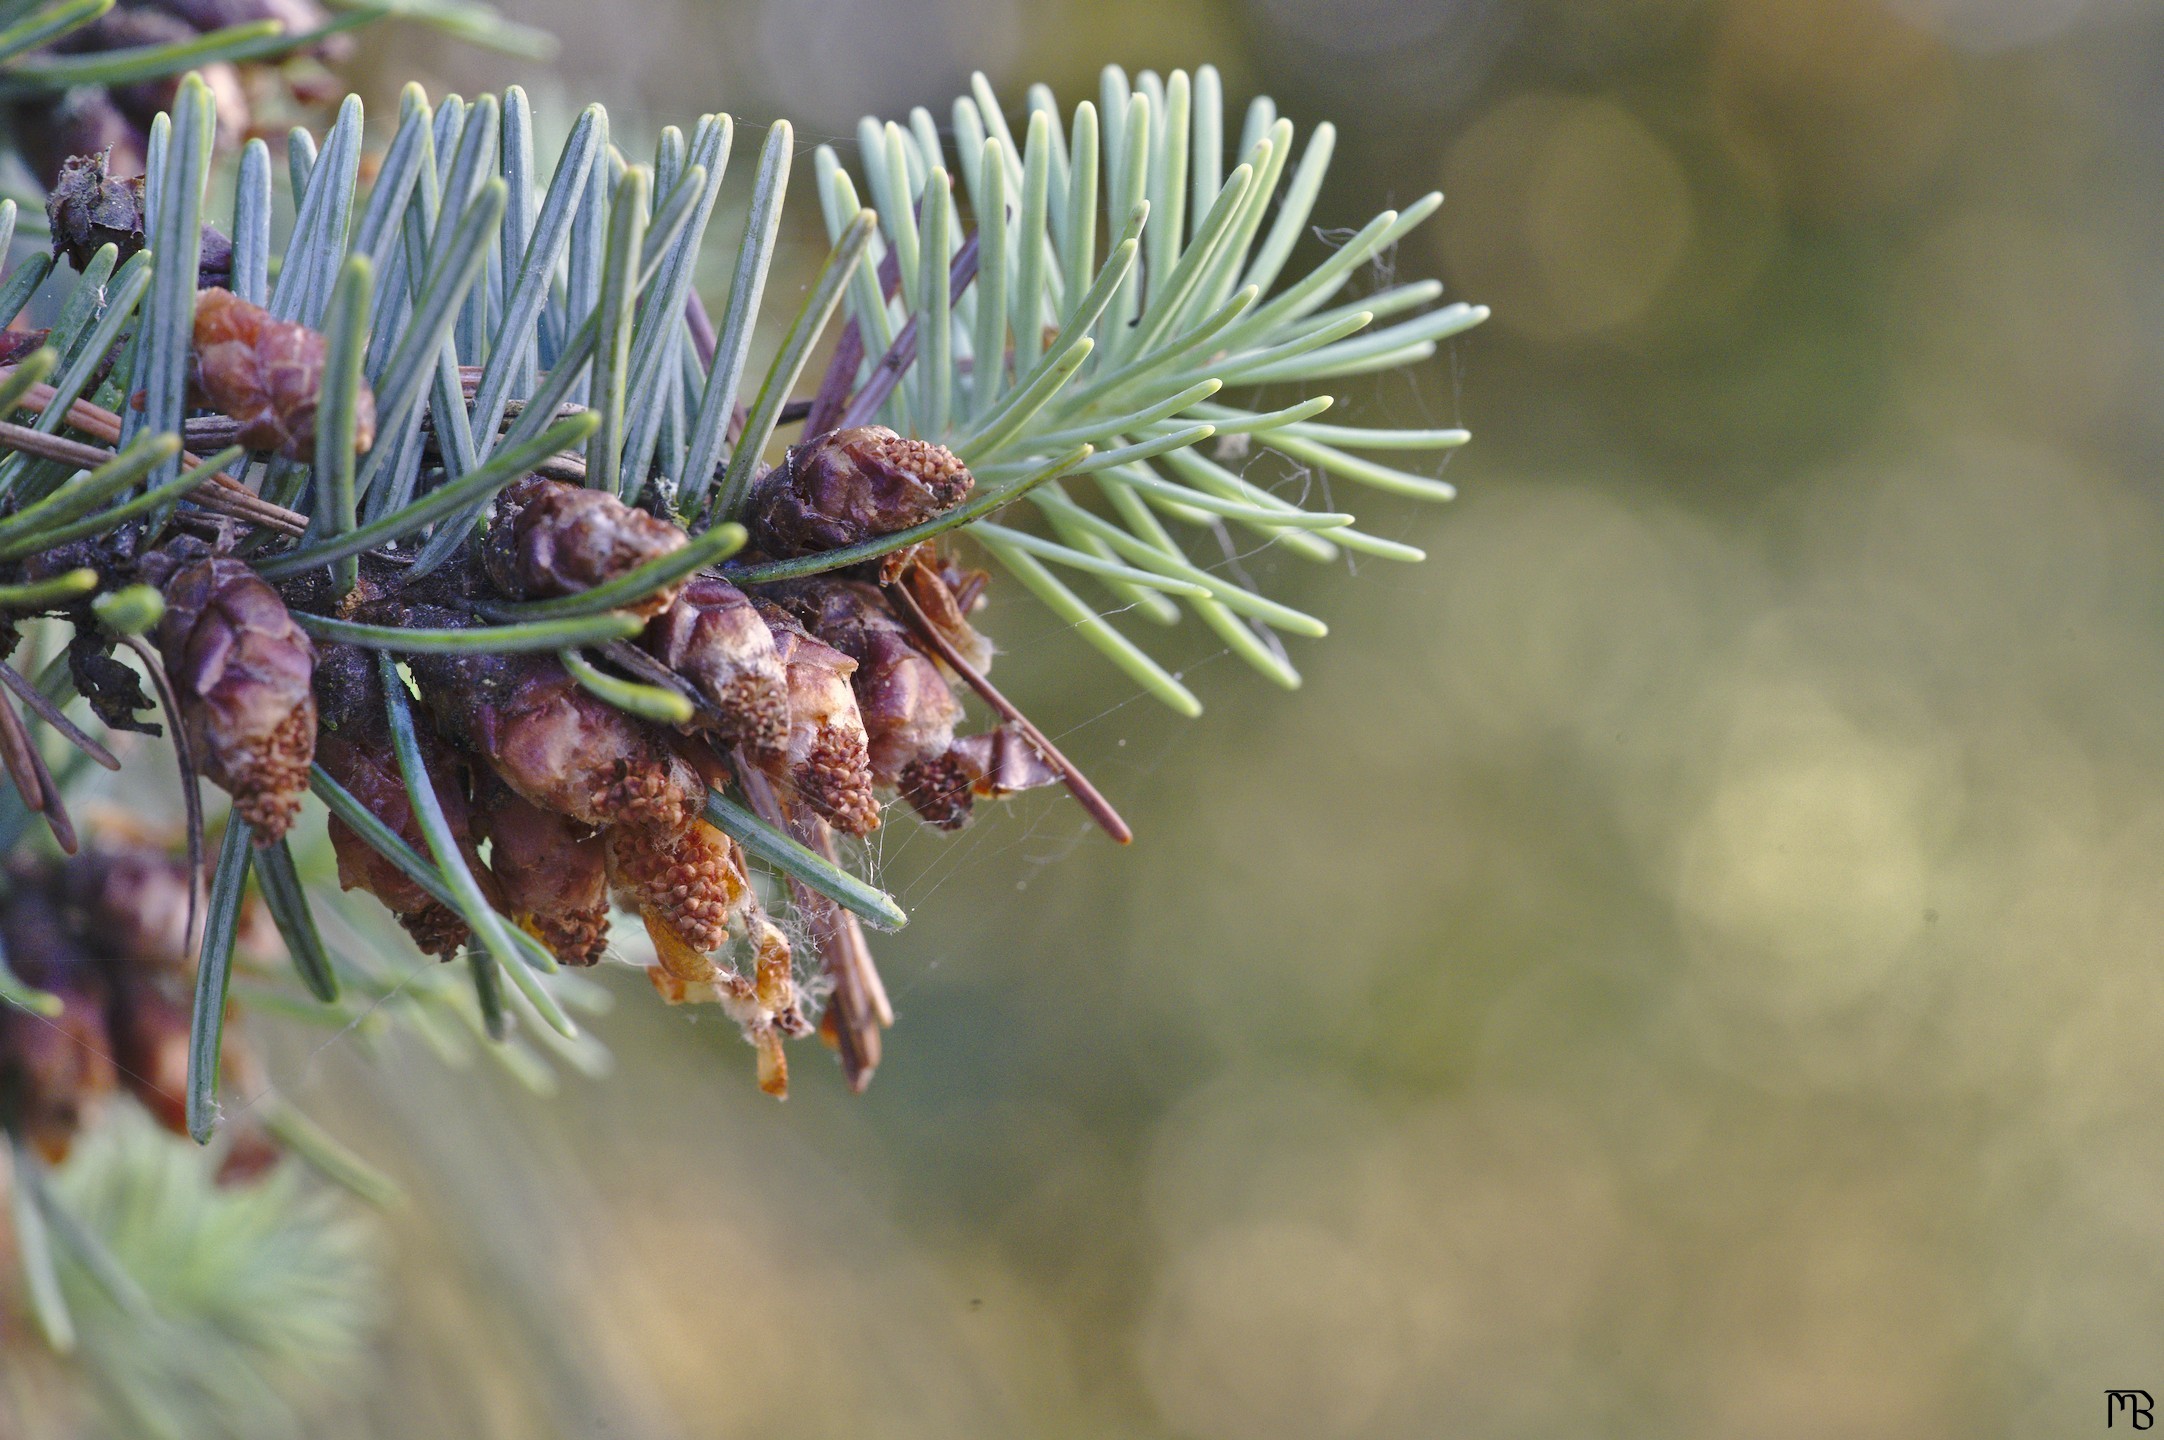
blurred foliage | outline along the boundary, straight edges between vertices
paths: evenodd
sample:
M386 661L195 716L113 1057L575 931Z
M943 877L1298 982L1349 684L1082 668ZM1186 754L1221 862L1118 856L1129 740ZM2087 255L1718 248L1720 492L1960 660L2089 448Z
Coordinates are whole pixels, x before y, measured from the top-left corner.
M804 139L844 138L857 113L941 104L973 66L1084 96L1099 63L1224 65L1229 96L1268 89L1291 117L1341 124L1324 228L1443 184L1450 202L1395 264L1495 306L1491 327L1431 365L1347 392L1337 420L1474 426L1454 509L1371 518L1432 555L1423 568L1362 566L1354 586L1257 554L1239 560L1336 628L1287 700L1188 632L1186 674L1213 712L1196 725L1105 698L1101 675L1024 605L998 609L1003 680L1127 811L1142 839L1119 854L1048 797L943 842L899 821L879 841L878 873L924 919L880 948L903 1019L869 1096L811 1068L783 1110L726 1082L730 1030L627 1006L605 1025L620 1075L542 1101L291 1036L292 1093L374 1156L398 1156L415 1205L393 1223L399 1300L376 1384L329 1434L416 1436L1548 1436L2019 1436L2093 1427L2099 1389L2162 1383L2164 908L2164 655L2155 233L2159 16L2122 0L1282 0L1022 5L1019 0L781 0L581 6L537 0L505 9L564 37L563 90L665 123L713 106L807 116ZM374 39L382 76L471 89L529 76L397 36Z

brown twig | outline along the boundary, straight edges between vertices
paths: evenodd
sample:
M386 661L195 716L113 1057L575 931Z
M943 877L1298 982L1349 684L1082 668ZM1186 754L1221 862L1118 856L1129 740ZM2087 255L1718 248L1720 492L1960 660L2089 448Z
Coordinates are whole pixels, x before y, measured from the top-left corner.
M71 856L77 853L79 846L78 836L56 780L34 738L29 735L25 725L24 732L30 762L43 797L41 808L51 832L63 852ZM13 715L13 707L0 700L0 707Z
M232 477L220 474L211 477L212 485L198 486L190 495L191 502L217 513L297 537L307 530L307 517L264 500ZM110 445L117 445L122 429L121 418L111 411L79 399L70 405L65 423ZM38 448L38 442L79 443L10 424L1 433L37 436L37 440L9 447L90 469L113 458L112 454L84 446L70 454ZM17 404L40 414L58 397L50 385L34 385ZM182 463L191 467L202 463L199 456L183 451ZM0 378L8 373L5 367L0 367Z
M63 711L37 689L36 685L11 666L0 662L0 682L15 693L38 717L107 770L119 771L120 761L102 744L67 718Z
M886 594L941 660L959 675L1001 716L1014 725L1060 776L1074 798L1113 840L1123 845L1133 842L1133 831L1101 793L1058 748L942 635L904 585L886 586Z
M26 728L12 706L0 699L0 760L27 808L34 812L42 812L45 804L44 791L30 758L31 744Z

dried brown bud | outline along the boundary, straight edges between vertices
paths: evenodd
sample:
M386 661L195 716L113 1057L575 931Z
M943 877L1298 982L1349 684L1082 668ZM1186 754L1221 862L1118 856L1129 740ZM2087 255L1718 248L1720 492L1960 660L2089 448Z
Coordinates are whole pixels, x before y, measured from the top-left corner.
M1061 782L1061 775L1015 726L1003 725L989 732L958 738L944 753L912 764L900 774L901 795L926 822L942 829L957 830L969 821L974 798L996 798Z
M609 874L627 906L659 916L688 947L702 954L719 950L727 941L731 921L746 909L752 898L741 855L733 841L703 821L672 830L651 825L616 825L606 831Z
M754 486L746 514L752 544L767 554L779 557L818 553L847 547L928 521L962 502L974 481L962 462L942 445L905 438L882 426L868 426L830 432L791 449L782 464L768 471Z
M791 731L780 763L764 762L762 768L784 787L785 799L802 802L843 832L863 836L879 826L864 724L850 682L856 662L810 635L781 607L761 600L757 605L771 632L788 678Z
M964 713L939 666L920 646L909 626L892 612L878 589L866 583L822 578L771 587L770 593L819 639L857 662L851 683L866 735L871 772L876 785L893 786L907 767L942 754L953 741L954 727Z
M538 598L571 594L590 589L684 546L689 540L682 528L627 505L610 494L531 475L503 492L483 542L482 557L490 579L504 594L516 598ZM668 607L678 588L669 586L630 608L642 615L655 615Z
M314 750L317 716L311 684L315 653L308 636L294 623L277 591L236 558L215 555L191 560L196 548L171 547L144 557L142 576L163 590L168 608L156 636L197 761L206 775L233 795L236 810L254 827L258 845L282 838L299 808Z
M101 92L79 92L97 96L96 102L84 101L77 123L102 128L111 134L85 134L53 163L56 172L46 204L54 255L67 259L81 273L99 249L109 243L116 246L121 264L146 247L140 134ZM203 227L198 274L198 287L224 284L231 276L231 241L212 227Z
M239 424L238 440L252 449L273 451L305 463L314 460L317 416L328 346L323 334L300 325L275 319L268 311L215 286L198 293L191 386L204 405L223 412ZM372 447L375 420L373 395L363 381L356 401L355 449L365 452Z
M491 841L490 866L501 889L504 908L543 941L562 964L592 966L601 958L607 942L609 902L605 850L599 831L533 805L490 773L481 780L475 815L476 825Z
M704 788L690 768L640 723L580 688L553 658L529 654L413 656L411 667L439 734L486 760L511 788L539 807L590 825L624 823L680 829L703 805Z
M641 638L646 649L693 686L721 713L715 732L724 744L742 744L757 755L777 759L786 749L789 731L788 678L768 626L740 589L717 577L696 577L686 585L669 609L657 616Z

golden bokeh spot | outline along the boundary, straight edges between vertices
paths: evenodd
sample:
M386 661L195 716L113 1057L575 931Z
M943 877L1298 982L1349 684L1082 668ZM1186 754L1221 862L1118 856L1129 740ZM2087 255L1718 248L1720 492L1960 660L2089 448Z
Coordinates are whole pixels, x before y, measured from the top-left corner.
M1718 27L1711 77L1715 114L1722 138L1739 163L1768 177L1795 212L1827 220L1873 209L1906 196L1944 151L1953 133L1957 104L1951 63L1941 39L1893 15L1874 0L1730 0Z
M1695 226L1690 186L1668 146L1625 108L1604 100L1538 93L1512 100L1483 117L1454 147L1445 165L1445 186L1462 214L1477 218L1442 232L1445 260L1461 288L1493 304L1498 322L1539 338L1558 341L1610 333L1638 321L1657 304L1690 246Z

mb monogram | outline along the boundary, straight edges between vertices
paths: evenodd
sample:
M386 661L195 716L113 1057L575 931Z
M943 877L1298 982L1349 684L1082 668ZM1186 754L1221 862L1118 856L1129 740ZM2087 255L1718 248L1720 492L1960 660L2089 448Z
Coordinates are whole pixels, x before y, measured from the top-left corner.
M2148 1391L2133 1389L2114 1389L2106 1391L2107 1409L2106 1428L2115 1428L2123 1416L2134 1430L2149 1430L2154 1426L2153 1399Z

